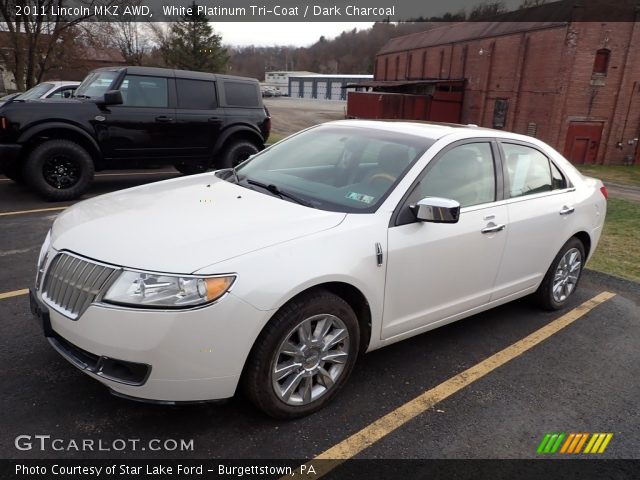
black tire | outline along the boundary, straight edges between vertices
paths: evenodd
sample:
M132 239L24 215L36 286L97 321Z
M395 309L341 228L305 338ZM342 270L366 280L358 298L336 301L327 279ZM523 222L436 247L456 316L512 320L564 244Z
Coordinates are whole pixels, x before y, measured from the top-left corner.
M572 237L562 247L552 262L542 282L534 295L537 302L542 308L552 311L562 309L567 303L572 294L574 293L578 286L585 260L585 251L584 246L578 238ZM576 271L567 273L567 269L561 267L561 263L569 251L578 252L579 256L579 266ZM569 292L560 288L558 296L554 296L554 280L557 274L563 277L557 280L572 284L565 279L570 276L576 276L575 282Z
M16 183L20 184L24 184L25 182L22 167L21 169L19 163L14 163L13 165L5 167L4 171L2 173L8 178Z
M94 173L94 166L92 158L85 149L73 141L60 139L61 140L50 140L37 146L29 155L23 169L23 175L30 187L34 189L38 194L47 200L54 201L63 201L75 199L84 193L92 182Z
M185 175L191 175L203 173L210 169L209 165L203 163L180 163L173 166L179 172Z
M259 148L253 143L247 140L234 140L224 147L224 148L217 163L217 168L228 168L235 167L251 156L259 152Z
M339 297L324 290L316 290L295 299L280 309L261 333L256 341L247 361L242 380L242 387L246 395L257 407L270 416L280 419L291 419L308 415L322 408L332 400L348 379L358 356L360 330L357 318L349 304ZM305 350L306 356L292 376L305 375L299 383L300 387L294 387L290 402L294 401L297 395L299 402L304 402L303 394L307 379L318 396L315 400L310 396L306 403L290 404L277 394L273 370L288 354L278 353L290 335L297 335L297 327L306 321L311 321L324 315L329 315L334 317L324 317L329 322L335 322L335 318L342 322L339 329L330 328L324 338L332 339L342 330L346 330L349 336L328 349L333 352L333 348L347 350L346 360L341 368L339 363L324 362L321 357L328 351L321 348L322 342L318 341L317 347ZM329 386L324 379L324 374L313 375L315 361L321 370L336 376ZM311 327L315 339L319 323L315 323L315 328ZM286 377L281 381L285 384L294 378ZM291 362L298 362L293 356ZM298 341L302 343L301 337L297 336Z

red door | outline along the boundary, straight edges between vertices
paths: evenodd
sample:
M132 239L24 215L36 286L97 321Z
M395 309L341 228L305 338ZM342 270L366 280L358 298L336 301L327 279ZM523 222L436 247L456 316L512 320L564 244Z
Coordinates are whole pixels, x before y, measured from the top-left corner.
M597 155L602 134L603 123L599 122L571 122L568 129L565 145L564 156L574 164L592 164L596 162Z

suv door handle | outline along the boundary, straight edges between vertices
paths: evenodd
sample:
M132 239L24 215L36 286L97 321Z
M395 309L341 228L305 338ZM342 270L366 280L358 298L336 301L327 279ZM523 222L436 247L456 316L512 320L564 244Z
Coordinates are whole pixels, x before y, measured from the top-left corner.
M559 213L561 215L567 215L572 213L576 210L575 209L574 207L563 206Z
M212 116L213 117L209 117L208 120L210 122L216 122L221 120L220 117Z
M162 122L164 123L173 121L173 118L165 115L163 115L155 117L156 122Z
M492 222L490 222L485 228L481 230L481 233L485 234L498 232L503 230L507 227L506 226L505 224L501 224L497 225Z

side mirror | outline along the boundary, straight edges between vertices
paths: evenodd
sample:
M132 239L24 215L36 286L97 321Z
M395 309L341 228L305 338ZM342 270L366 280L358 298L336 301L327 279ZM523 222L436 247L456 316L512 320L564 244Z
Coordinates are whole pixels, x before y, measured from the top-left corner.
M424 222L441 223L457 223L459 219L460 209L460 203L454 200L436 197L426 197L411 207L417 219Z
M106 106L111 105L119 105L123 103L123 99L121 91L117 90L109 90L104 93L103 101L102 104Z

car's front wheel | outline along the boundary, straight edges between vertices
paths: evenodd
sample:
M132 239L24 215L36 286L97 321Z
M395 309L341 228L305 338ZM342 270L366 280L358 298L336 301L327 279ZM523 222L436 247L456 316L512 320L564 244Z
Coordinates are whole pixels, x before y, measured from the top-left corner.
M77 198L86 191L93 179L94 169L92 158L86 150L73 141L60 139L47 141L37 146L30 154L24 166L23 173L25 179L32 188L45 199L53 201L63 201Z
M571 295L575 292L581 275L585 259L585 251L583 243L577 238L572 237L561 249L554 259L536 293L538 303L544 308L550 310L557 310L563 308Z
M280 309L261 333L248 359L242 384L247 395L255 405L269 415L280 419L290 419L310 414L324 407L345 384L354 366L358 353L360 332L357 318L349 304L339 297L329 292L319 290L299 297Z

